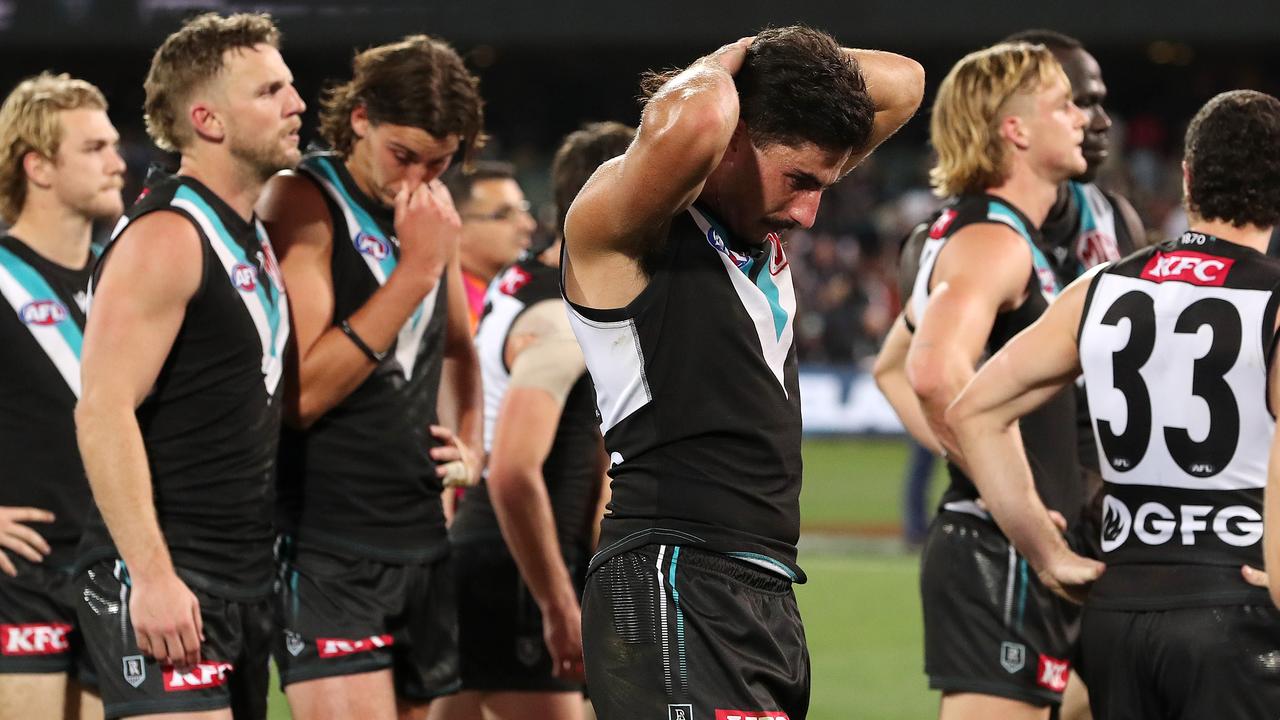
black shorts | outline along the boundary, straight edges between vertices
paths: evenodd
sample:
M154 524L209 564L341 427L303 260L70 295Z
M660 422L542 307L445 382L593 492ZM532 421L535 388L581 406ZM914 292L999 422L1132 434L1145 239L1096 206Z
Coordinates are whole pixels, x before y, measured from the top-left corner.
M397 696L420 703L459 690L458 631L451 560L447 557L423 564L390 564L282 542L281 575L277 597L278 632L272 650L283 685L320 678L356 674L392 668Z
M107 718L146 714L192 712L230 708L236 720L266 718L267 706L269 645L271 636L271 598L242 602L214 596L183 577L199 602L205 637L199 666L179 670L141 654L129 615L129 579L122 563L113 558L92 563L80 576L82 597L77 609L88 649L99 672L99 687Z
M96 679L86 652L76 610L79 587L71 569L48 567L10 555L19 573L16 578L0 573L0 674L23 673L68 673L71 678L88 687L96 687Z
M506 546L500 542L463 542L452 547L456 577L461 663L462 690L507 691L582 692L582 685L559 680L552 675L552 659L546 647L540 611ZM576 563L568 567L577 597L581 597L584 563Z
M1039 706L1057 705L1066 686L1074 644L1079 636L1079 609L1046 589L993 523L972 515L944 510L933 520L921 556L921 586L925 641L925 669L931 688L948 693L975 693L1002 697Z
M725 720L736 717L804 720L809 706L810 664L804 633L790 581L766 569L730 557L686 547L649 545L611 557L588 577L583 602L583 632L585 667L592 703L600 720L655 718L663 720Z
M1093 715L1098 720L1158 717L1171 720L1209 718L1228 720L1280 717L1280 612L1275 607L1258 605L1228 605L1224 606L1153 611L1085 610L1083 620L1084 681L1088 687Z

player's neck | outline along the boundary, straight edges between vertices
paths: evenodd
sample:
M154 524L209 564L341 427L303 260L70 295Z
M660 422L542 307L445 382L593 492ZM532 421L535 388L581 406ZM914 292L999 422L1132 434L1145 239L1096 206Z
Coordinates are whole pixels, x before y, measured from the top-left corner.
M254 208L265 182L255 171L219 148L197 148L183 154L178 174L194 178L204 185L247 222L252 219Z
M52 198L29 195L23 211L8 232L41 256L61 266L73 269L82 269L89 260L89 250L92 234L92 220L82 214L64 206Z
M1249 224L1239 227L1227 222L1219 220L1206 220L1190 214L1190 231L1213 236L1266 253L1268 248L1273 228L1269 227L1264 228Z
M1038 228L1042 226L1050 210L1056 201L1061 183L1051 182L1033 173L1030 169L1023 166L1016 166L1003 183L987 189L987 193L1007 201L1019 210Z

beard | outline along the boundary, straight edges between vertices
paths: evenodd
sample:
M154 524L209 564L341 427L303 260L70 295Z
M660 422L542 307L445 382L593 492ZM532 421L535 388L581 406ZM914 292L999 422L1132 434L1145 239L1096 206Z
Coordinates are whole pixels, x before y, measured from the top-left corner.
M285 143L281 134L265 137L258 133L234 133L229 138L229 147L231 154L245 166L256 178L265 181L281 170L293 169L302 157L296 146L291 148Z

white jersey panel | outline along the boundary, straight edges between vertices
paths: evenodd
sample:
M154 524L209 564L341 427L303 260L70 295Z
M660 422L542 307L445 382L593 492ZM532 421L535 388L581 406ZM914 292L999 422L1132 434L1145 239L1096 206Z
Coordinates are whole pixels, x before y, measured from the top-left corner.
M596 391L597 405L601 418L601 433L606 433L622 420L651 402L653 398L645 373L645 363L634 319L605 322L587 319L566 303L570 323L581 347Z
M487 453L491 450L497 417L510 380L510 375L504 361L505 344L511 326L526 305L509 294L498 291L496 283L490 285L485 301L488 309L479 326L474 341L476 347L482 378L484 401L484 446Z

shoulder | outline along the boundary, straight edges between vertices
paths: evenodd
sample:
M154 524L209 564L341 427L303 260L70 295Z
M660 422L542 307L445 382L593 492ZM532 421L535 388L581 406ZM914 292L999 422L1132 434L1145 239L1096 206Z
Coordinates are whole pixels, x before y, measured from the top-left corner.
M255 209L258 216L264 223L281 223L312 222L328 219L329 213L322 191L312 179L297 171L284 171L272 177L264 187Z

